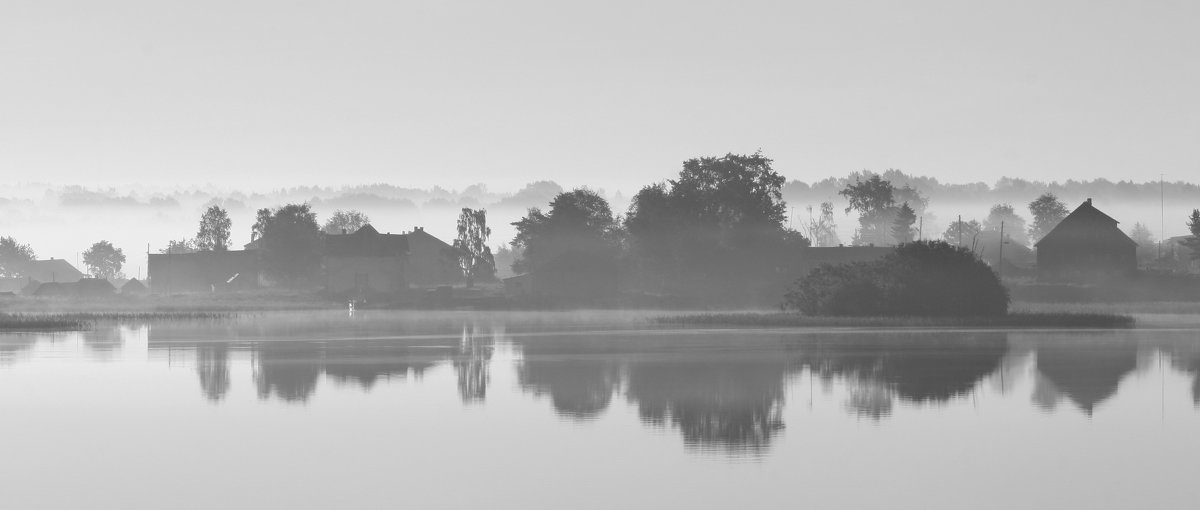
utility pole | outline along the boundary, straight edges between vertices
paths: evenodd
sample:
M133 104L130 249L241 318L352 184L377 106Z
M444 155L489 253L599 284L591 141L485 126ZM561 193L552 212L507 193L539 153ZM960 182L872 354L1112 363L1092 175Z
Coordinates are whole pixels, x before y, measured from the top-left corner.
M958 215L957 227L958 231L958 245L961 249L962 245L962 226L961 215Z
M922 241L923 239L923 216L921 216L920 219L918 231L918 241Z
M1164 174L1160 174L1160 238L1157 244L1156 254L1157 258L1161 258L1162 254L1161 253L1162 244L1165 240L1165 195Z

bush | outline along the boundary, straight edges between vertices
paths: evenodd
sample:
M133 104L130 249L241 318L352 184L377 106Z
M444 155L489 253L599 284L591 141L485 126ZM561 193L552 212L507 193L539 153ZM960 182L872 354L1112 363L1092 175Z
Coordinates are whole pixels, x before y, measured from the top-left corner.
M878 261L820 266L797 281L786 295L784 306L808 315L858 316L995 316L1007 314L1009 294L990 267L968 250L940 241L919 241L900 245L896 250Z

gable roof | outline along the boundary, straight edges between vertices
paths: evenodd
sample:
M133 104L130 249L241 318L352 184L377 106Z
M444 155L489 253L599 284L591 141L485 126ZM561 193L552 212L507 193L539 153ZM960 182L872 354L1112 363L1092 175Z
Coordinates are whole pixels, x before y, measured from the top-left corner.
M425 231L423 227L415 227L414 230L406 234L409 240L410 245L415 244L432 244L441 249L452 249L453 245L442 240Z
M325 254L331 256L403 256L409 251L408 237L398 234L380 234L375 228L368 224L349 234L339 234L325 235Z
M1136 246L1134 241L1118 227L1119 222L1093 206L1092 199L1088 198L1034 245L1037 247L1048 241L1052 244L1063 242L1077 242L1083 240L1106 239L1112 241L1126 243Z
M65 260L61 259L50 259L48 260L40 260L29 262L24 269L24 275L29 278L43 282L71 282L79 280L87 276Z

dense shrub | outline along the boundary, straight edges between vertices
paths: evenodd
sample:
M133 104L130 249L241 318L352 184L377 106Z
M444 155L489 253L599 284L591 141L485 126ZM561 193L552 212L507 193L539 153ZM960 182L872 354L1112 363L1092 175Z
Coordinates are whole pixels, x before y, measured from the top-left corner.
M1008 293L990 267L968 250L940 241L920 241L903 244L881 260L821 266L796 282L785 297L785 307L810 315L860 316L993 316L1006 314L1009 301Z

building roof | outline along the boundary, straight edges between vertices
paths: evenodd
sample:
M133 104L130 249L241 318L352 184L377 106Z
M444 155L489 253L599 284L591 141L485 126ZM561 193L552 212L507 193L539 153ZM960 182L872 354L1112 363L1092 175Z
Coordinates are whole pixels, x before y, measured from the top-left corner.
M375 228L368 224L349 234L341 234L325 235L325 254L331 256L402 256L408 253L409 247L408 239L405 235L397 234L380 234Z
M24 275L31 279L43 282L71 282L79 280L87 276L65 260L61 259L50 259L48 260L40 260L29 262L24 269Z
M1040 240L1034 245L1038 247L1044 244L1073 243L1084 241L1104 240L1119 243L1125 243L1136 246L1135 242L1117 226L1119 222L1093 206L1092 199L1088 198Z
M409 240L410 245L420 243L433 243L444 249L451 249L453 246L425 231L423 227L415 227L414 230L406 234Z
M86 278L73 282L43 282L33 290L32 294L38 296L101 296L114 294L116 289L108 280L96 278Z

